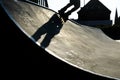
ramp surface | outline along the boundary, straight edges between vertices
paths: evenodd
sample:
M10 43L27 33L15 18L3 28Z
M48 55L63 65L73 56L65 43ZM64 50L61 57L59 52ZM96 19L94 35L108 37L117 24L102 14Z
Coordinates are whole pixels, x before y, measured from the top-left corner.
M49 52L52 55L64 61L69 64L78 68L82 70L84 70L94 74L96 74L107 77L119 79L120 77L120 43L116 42L105 35L100 29L87 26L83 25L77 24L69 20L66 23L62 24L58 17L55 14L55 12L49 9L45 8L35 5L28 3L15 0L2 0L1 3L1 4L9 16L24 33L38 45L42 47L42 48L46 47L45 50Z

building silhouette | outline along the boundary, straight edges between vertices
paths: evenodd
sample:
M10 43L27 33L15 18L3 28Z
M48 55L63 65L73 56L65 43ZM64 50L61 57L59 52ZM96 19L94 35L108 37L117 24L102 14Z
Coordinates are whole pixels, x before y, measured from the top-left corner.
M114 25L120 25L120 15L118 18L118 13L116 8L115 18Z
M114 22L115 23L111 26L107 28L102 29L103 32L111 38L115 40L120 40L120 15L118 18L118 13L116 8L116 10Z
M105 26L112 25L112 20L110 20L110 17L111 11L98 0L90 0L85 6L80 9L80 11L78 11L78 18L77 22L78 22L85 25L92 26Z

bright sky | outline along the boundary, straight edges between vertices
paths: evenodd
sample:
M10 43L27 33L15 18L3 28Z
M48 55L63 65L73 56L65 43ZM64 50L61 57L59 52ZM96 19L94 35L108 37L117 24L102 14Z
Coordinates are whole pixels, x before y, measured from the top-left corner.
M116 8L117 8L118 14L119 17L120 15L120 0L98 0L100 1L109 9L112 11L111 14L111 20L113 20L115 15ZM57 11L66 5L69 1L70 0L48 0L49 8L53 9L53 10ZM76 12L80 10L80 7L79 9L75 11L75 12L71 14L70 18L72 18L77 19L78 17ZM81 7L85 6L84 5L84 2L86 5L86 3L90 1L91 0L81 0Z

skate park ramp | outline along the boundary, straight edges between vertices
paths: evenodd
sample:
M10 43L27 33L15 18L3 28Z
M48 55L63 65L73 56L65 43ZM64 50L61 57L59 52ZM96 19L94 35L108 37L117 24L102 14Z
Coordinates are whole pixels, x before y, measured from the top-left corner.
M69 19L66 23L62 24L61 20L58 18L54 11L40 6L29 3L24 2L16 0L1 0L1 4L4 9L9 16L13 21L20 29L26 35L39 46L46 50L47 52L61 60L79 69L95 74L102 76L111 78L118 79L120 78L120 43L113 40L107 36L98 28L82 25L79 24L70 20Z

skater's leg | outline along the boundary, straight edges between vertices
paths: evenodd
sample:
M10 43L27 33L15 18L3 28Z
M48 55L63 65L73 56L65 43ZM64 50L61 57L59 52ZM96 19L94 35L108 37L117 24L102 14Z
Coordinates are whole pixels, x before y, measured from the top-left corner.
M65 18L65 20L68 20L69 15L71 15L71 13L78 9L80 5L74 5L74 7L70 10L64 14Z
M41 43L40 44L42 48L47 48L49 45L52 39L55 35L56 34L47 33L45 37Z
M80 6L80 4L76 4L78 5L74 5L74 7L65 14L67 15L71 15L71 13L78 9Z
M63 15L65 11L71 6L73 5L70 3L67 4L67 5L60 10L59 9L59 13L63 13Z

